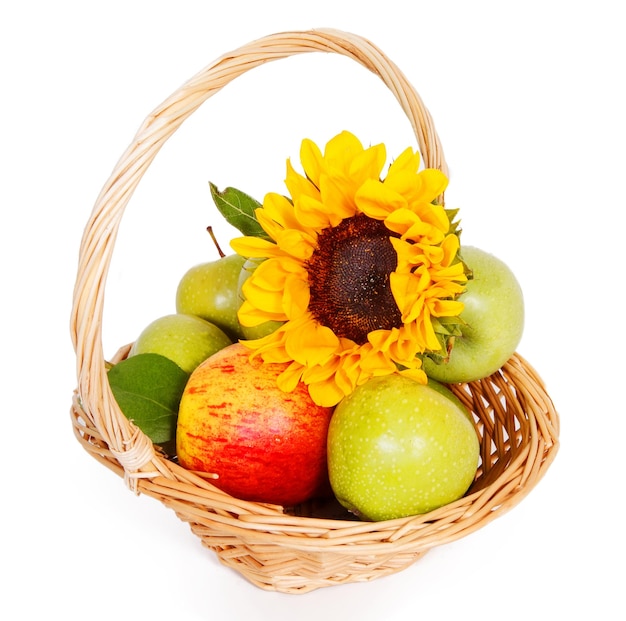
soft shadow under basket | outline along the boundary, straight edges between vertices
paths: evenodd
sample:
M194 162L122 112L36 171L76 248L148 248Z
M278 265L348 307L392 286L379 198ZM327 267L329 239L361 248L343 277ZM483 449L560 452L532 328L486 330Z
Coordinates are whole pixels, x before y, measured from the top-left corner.
M124 478L133 491L156 498L179 516L224 563L261 588L289 593L305 592L321 587L371 579L396 572L412 564L434 546L449 543L475 531L517 504L541 479L558 451L559 418L539 376L523 358L516 354L498 372L486 379L452 388L472 413L481 443L481 464L474 483L463 498L428 514L371 524L327 514L311 503L289 509L239 500L218 490L211 483L165 458L119 410L108 385L101 330L106 276L122 214L140 180L161 147L190 114L234 78L263 63L307 52L331 52L349 57L376 74L393 93L412 124L425 166L447 171L441 147L430 116L417 93L397 67L374 45L358 36L333 30L278 33L253 42L221 57L192 78L148 116L101 191L86 227L80 250L71 327L77 359L78 386L73 399L72 418L76 438L93 457ZM122 359L129 350L122 347L113 362Z

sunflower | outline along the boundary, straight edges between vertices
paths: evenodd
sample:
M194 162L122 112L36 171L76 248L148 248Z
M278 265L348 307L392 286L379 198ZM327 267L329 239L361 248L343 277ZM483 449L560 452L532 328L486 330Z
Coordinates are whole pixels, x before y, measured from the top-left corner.
M459 237L452 215L437 202L447 186L447 177L437 169L420 169L419 153L408 148L390 164L384 180L380 177L387 158L384 144L364 148L358 138L346 130L328 141L323 154L316 144L305 138L299 152L304 175L296 171L288 159L285 183L291 198L275 193L268 193L255 215L266 236L234 238L230 244L239 255L262 260L241 289L245 300L238 313L243 326L256 326L268 321L282 322L269 336L243 342L266 363L289 363L277 380L281 390L292 391L300 380L307 385L312 399L320 405L333 406L371 377L402 372L425 384L427 378L421 367L421 355L445 350L451 325L456 325L464 304L457 299L464 289L468 274L459 256Z

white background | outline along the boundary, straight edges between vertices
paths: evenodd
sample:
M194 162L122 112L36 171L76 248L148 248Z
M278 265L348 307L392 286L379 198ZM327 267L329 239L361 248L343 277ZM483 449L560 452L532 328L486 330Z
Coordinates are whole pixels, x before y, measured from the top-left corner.
M3 3L0 13L1 112L0 181L2 276L2 472L0 617L12 619L250 619L534 619L570 618L623 619L624 496L624 236L625 100L622 92L626 54L624 24L618 1L337 1L194 2L190 1L25 2ZM405 571L370 583L328 588L298 596L263 592L220 563L173 513L150 498L132 495L119 479L88 456L73 437L68 410L75 381L75 358L69 338L69 319L80 238L96 196L144 117L184 81L223 53L274 31L336 27L369 37L399 65L423 97L436 122L451 170L447 205L461 207L464 243L478 245L509 262L525 289L527 326L519 351L540 371L562 417L561 451L545 478L517 508L469 537L434 550ZM284 165L306 135L322 143L343 128L352 130L366 143L385 141L392 156L415 141L399 107L381 83L348 59L315 54L268 65L242 77L203 106L164 147L140 185L124 217L107 286L103 339L107 355L134 338L146 322L173 310L173 291L188 266L216 257L203 228L217 221L206 184L235 185L257 196L283 189ZM224 246L231 232L220 227Z

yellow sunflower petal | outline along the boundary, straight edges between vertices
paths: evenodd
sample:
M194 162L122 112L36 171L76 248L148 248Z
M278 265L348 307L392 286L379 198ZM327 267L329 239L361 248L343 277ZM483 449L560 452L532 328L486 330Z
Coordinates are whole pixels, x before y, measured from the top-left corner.
M406 204L414 202L416 198L419 198L419 193L416 197L416 174L408 171L398 171L395 175L386 177L383 183L385 187L403 196L405 199Z
M387 330L381 329L372 331L368 333L368 340L374 349L380 351L388 351L390 346L397 336L398 328L393 328L395 329Z
M285 280L289 275L296 274L306 281L307 273L300 262L293 258L284 255L279 257L273 257L261 262L244 283L243 286L244 296L249 297L245 289L249 287L260 288L267 291L273 291L280 292L284 287Z
M344 219L352 216L356 214L357 210L354 198L355 189L352 182L345 177L323 174L320 178L320 185L322 201L325 206L328 219L329 226L336 226Z
M274 229L280 230L285 229L291 229L302 230L302 226L295 215L292 202L284 196L273 192L271 192L265 195L263 202L263 207L256 211L255 214L260 222L262 217L264 223L266 223ZM265 229L267 233L273 237L272 231Z
M424 385L428 383L428 379L426 374L423 369L419 368L413 369L403 369L399 374L410 378L419 383Z
M446 266L450 266L457 256L460 248L460 241L458 236L454 234L451 234L446 236L441 246L444 256L441 260L441 263ZM462 266L459 262L461 269L462 271Z
M355 199L358 206L361 211L370 217L379 220L383 220L400 210L406 210L407 206L407 201L402 195L396 192L379 181L370 179L363 183L356 193Z
M420 364L416 356L423 351L423 346L419 339L415 338L414 331L414 323L409 324L405 324L400 328L394 341L390 346L389 351L390 355L394 361L405 366L413 367Z
M360 358L357 353L353 353L342 357L341 362L335 374L335 382L339 390L345 395L350 394L358 384L362 373L360 366Z
M258 308L254 305L247 301L244 301L238 310L237 317L242 326L249 327L254 327L262 324L269 320L268 313ZM272 315L277 318L274 320L282 321L286 319L280 319L280 315Z
M331 139L327 144L324 151L324 163L325 167L341 172L345 176L349 176L351 161L364 150L360 140L353 134L347 131L343 131Z
M313 183L310 179L298 173L293 167L289 159L287 162L287 171L285 183L292 199L295 202L303 196L306 196L314 198L319 198L319 192L318 185Z
M334 378L329 378L328 380L311 384L308 387L310 396L315 403L323 407L334 407L346 396L334 380Z
M418 171L420 163L420 156L419 151L414 151L411 147L407 147L401 154L394 159L389 168L387 176L387 179L392 179L395 175L407 173L416 174Z
M259 339L243 340L239 341L251 351L251 358L258 357L269 363L275 362L280 363L290 362L291 359L284 348L285 334L281 327L274 332Z
M280 232L276 238L277 245L288 255L302 261L309 259L313 253L316 247L315 237L304 231L291 229Z
M309 301L309 291L307 281L307 273L300 262L289 257L269 258L260 264L248 279L242 284L242 293L246 301L244 309L241 313L241 321L248 325L262 317L266 320L284 321L298 318L306 311Z
M443 206L434 204L430 202L423 202L417 201L409 204L411 209L417 214L422 221L430 224L443 234L447 233L450 227L450 222Z
M302 225L298 228L284 228L269 217L265 210L258 210L257 218L264 230L274 239L279 250L273 249L271 256L279 256L286 253L294 257L304 260L310 257L316 245L314 232L306 228Z
M415 339L419 346L419 352L421 353L427 351L438 351L441 347L441 345L434 330L428 309L424 306L419 316L412 324L412 331Z
M359 383L375 375L385 375L394 371L396 367L390 357L385 345L383 349L373 345L372 342L368 342L358 348L359 363L359 375L358 379ZM383 340L387 338L387 330L375 330ZM373 337L373 341L378 345L376 337Z
M446 255L441 245L433 245L429 243L416 243L412 245L416 248L416 254L414 258L414 265L423 264L429 269L432 276L433 270L440 270L439 265L441 265L446 258Z
M320 230L332 226L330 214L327 206L321 201L309 196L301 196L294 204L295 210L299 221L305 226L313 230Z
M408 239L421 240L426 244L433 246L440 244L443 241L445 232L448 229L443 230L437 226L423 221L416 221L402 236Z
M438 244L442 242L444 238L444 234L439 228L424 220L409 208L398 208L389 214L385 219L385 224L388 229L400 235L402 239L423 240L429 244Z
M372 376L386 375L395 372L396 368L395 364L391 359L387 352L382 351L371 348L363 348L361 351L361 357L360 366L362 371Z
M301 379L303 371L306 367L294 361L278 376L277 381L278 387L283 391L289 393L294 391Z
M323 168L323 156L319 148L314 142L309 139L304 139L301 144L300 155L300 159L306 175L317 188L319 188L319 180L320 174Z
M462 301L454 300L447 300L435 299L431 307L431 312L434 317L456 317L460 315L464 308L464 304Z
M245 257L261 258L281 256L284 254L276 244L267 240L257 237L250 236L246 237L236 238L230 241L231 248L238 254Z
M257 310L259 315L268 319L270 315L276 317L283 314L283 306L282 301L283 297L283 293L282 289L274 290L269 290L259 286L252 278L248 278L242 287L242 292L245 299L244 303L246 306L245 314L251 317L252 313L251 306ZM240 313L244 316L244 310ZM285 315L284 320L288 319Z
M337 355L333 355L322 364L318 364L308 367L302 374L302 380L307 384L322 382L327 380L335 374L340 364L340 357Z
M286 317L290 319L296 319L304 315L308 308L310 297L309 285L297 275L290 275L285 281L282 305Z
M400 328L394 328L390 330L378 330L370 333L368 336L369 341L374 349L383 352L392 361L406 365L414 363L412 361L420 350L417 341L407 331L405 325Z
M369 147L355 157L350 164L348 174L350 179L354 179L355 185L360 185L368 179L373 180L378 180L386 160L386 149L383 143Z
M434 200L444 192L448 184L448 180L445 174L441 170L429 168L423 170L416 175L419 180L419 195L426 201L431 202Z
M285 347L292 359L308 366L323 364L328 360L330 356L337 352L339 347L339 339L330 328L321 325L311 318L300 322L300 326L295 324L286 333Z
M410 271L416 265L422 262L423 254L417 244L413 244L396 237L389 237L396 253L398 260L397 266L395 272L400 273Z
M424 299L424 292L430 280L430 276L427 270L423 270L420 272L412 272L404 273L392 272L390 275L390 286L395 300L401 313L403 322L408 323L415 320L421 313L423 309Z

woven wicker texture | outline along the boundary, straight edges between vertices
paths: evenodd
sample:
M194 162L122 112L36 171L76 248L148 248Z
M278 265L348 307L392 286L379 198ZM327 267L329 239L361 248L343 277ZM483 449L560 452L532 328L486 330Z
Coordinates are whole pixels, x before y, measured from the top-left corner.
M106 279L122 215L138 183L163 144L198 107L236 77L264 63L306 52L329 52L348 56L379 76L395 96L413 127L424 164L447 172L443 152L431 118L419 96L400 70L373 44L357 35L330 30L278 33L250 43L220 57L188 81L145 119L133 141L120 159L98 197L85 229L80 249L71 322L72 337L77 359L77 384L71 412L75 436L93 457L124 478L133 491L156 498L176 513L222 561L261 588L296 593L347 582L368 580L400 570L416 561L431 548L469 534L516 505L538 483L558 451L559 418L536 371L517 353L493 377L452 388L473 414L481 443L481 464L475 481L464 498L425 515L375 523L355 521L332 506L305 505L286 508L242 501L225 494L204 479L164 458L146 437L123 416L113 397L107 380L101 330ZM112 362L122 359L129 351L122 347Z

